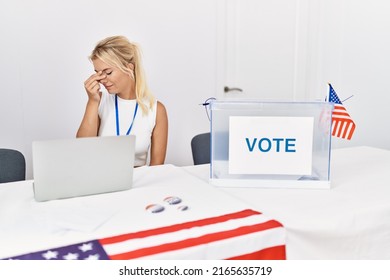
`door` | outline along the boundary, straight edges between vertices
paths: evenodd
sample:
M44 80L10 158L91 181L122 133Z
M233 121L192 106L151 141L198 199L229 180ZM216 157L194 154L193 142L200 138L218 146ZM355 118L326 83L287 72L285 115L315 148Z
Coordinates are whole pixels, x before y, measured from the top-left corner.
M307 100L306 79L308 55L308 48L309 0L276 0L272 1L258 0L226 0L221 2L218 8L219 21L218 56L218 89L217 98L222 99L254 99L282 101L280 100Z

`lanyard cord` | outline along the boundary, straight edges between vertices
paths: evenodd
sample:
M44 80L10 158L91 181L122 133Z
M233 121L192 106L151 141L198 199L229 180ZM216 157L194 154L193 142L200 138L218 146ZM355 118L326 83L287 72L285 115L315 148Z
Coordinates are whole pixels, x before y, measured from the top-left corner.
M120 135L119 122L119 111L118 104L117 95L115 95L115 102L116 120L116 133L118 137ZM138 107L138 103L136 103L136 104L132 121L128 130L126 134L127 135L129 135L131 130L137 113Z

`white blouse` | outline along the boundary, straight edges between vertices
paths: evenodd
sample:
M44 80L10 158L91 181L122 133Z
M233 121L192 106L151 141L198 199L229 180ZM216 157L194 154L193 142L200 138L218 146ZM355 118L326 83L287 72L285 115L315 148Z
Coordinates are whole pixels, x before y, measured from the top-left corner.
M134 116L134 112L136 105L136 100L129 100L121 99L118 95L117 99L118 103L119 129L120 135L125 135L129 128L134 118L133 126L129 134L132 135L136 135L135 154L135 159L134 166L141 166L146 165L149 150L151 142L151 137L156 121L156 117L157 101L154 102L152 109L148 111L148 115L144 114L140 106L139 105L135 118ZM98 136L112 136L117 135L116 130L115 95L103 91L100 102L98 112L100 119L100 124ZM145 103L148 107L149 107L149 103Z

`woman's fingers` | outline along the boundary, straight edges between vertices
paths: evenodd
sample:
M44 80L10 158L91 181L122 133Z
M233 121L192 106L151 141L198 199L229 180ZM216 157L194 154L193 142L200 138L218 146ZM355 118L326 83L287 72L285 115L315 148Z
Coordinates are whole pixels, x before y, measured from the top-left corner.
M106 77L106 74L104 74L100 71L90 76L84 83L85 88L89 96L98 94L100 90L100 86L99 82Z
M92 75L86 80L84 84L85 84L86 87L90 86L95 83L99 83L100 81L101 80L105 78L106 76L106 74L104 74L100 71L101 72L98 72Z

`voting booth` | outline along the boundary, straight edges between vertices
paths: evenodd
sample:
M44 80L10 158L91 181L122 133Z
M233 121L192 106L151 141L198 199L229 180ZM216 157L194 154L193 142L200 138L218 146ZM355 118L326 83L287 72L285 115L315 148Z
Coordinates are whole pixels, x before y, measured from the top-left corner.
M228 187L265 187L288 188L330 188L331 119L333 104L326 102L271 102L249 101L212 101L210 105L211 117L211 152L210 181L213 185Z

